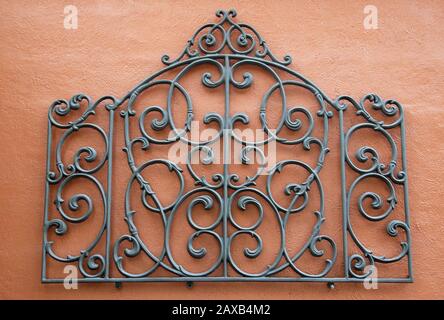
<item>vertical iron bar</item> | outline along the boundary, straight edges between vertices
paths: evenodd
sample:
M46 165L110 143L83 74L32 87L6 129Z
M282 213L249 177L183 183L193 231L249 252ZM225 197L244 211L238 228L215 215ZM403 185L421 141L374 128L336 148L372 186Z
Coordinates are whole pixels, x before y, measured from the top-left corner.
M112 191L112 171L113 149L113 137L114 115L114 109L109 109L109 121L108 144L108 148L107 152L108 156L108 161L107 184L107 210L106 215L107 213L106 232L106 243L105 278L109 278L110 260L110 255L111 227L110 229L111 221L111 213Z
M41 278L46 280L46 245L45 240L46 230L46 226L48 218L48 210L49 200L48 202L50 188L49 187L48 175L49 173L51 160L51 156L52 128L51 122L48 118L47 137L47 160L46 164L45 185L45 190L44 209L43 228L42 251L42 273Z
M405 222L410 230L410 215L408 191L408 181L407 166L406 151L405 122L405 116L400 123L401 129L401 143L402 165L402 169L405 174L405 180L403 185L404 189L404 200ZM412 260L411 253L411 240L409 244L408 259L408 269L409 277L413 280Z
M341 176L341 185L342 207L342 220L343 242L344 268L344 274L345 278L349 279L348 266L348 254L347 231L348 220L347 215L347 198L345 164L345 153L344 138L343 115L344 109L341 108L339 111L339 118L340 140L340 154Z
M224 214L223 218L224 240L224 277L228 277L228 267L227 263L228 255L228 244L227 219L230 208L228 208L228 182L229 176L228 167L230 151L230 136L228 135L229 125L229 112L230 96L229 98L230 91L229 89L230 85L229 80L231 71L229 63L229 57L225 55L225 98L224 121L223 143L224 147L224 155L223 159L224 163L224 202L223 204L224 208L223 212Z

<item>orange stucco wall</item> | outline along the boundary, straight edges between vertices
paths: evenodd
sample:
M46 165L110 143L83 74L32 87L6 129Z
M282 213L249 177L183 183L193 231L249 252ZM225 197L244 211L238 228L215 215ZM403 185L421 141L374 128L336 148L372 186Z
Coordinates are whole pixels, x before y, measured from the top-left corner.
M234 298L303 299L350 298L355 299L444 298L444 243L441 238L444 231L442 216L444 189L441 184L444 150L441 139L444 135L444 112L442 108L444 81L444 3L440 1L372 1L379 13L379 29L366 31L363 27L363 8L369 1L116 1L0 1L0 103L0 164L0 298L78 298L155 299L190 298L213 299ZM410 185L413 267L415 280L413 284L381 284L378 290L364 290L360 284L338 284L335 290L328 290L325 284L199 283L189 290L183 283L161 284L126 284L118 291L113 284L96 284L80 285L79 290L64 290L62 285L44 285L40 284L41 262L41 238L44 191L47 106L56 99L70 97L75 93L84 92L96 98L108 94L121 96L142 79L161 67L160 57L165 53L173 55L180 52L188 38L197 26L215 19L213 15L217 8L236 8L241 21L248 22L260 31L278 57L288 53L293 57L292 67L310 78L331 97L348 94L358 99L367 93L374 92L386 98L396 98L406 107L408 163ZM63 29L63 6L74 3L79 10L78 30Z

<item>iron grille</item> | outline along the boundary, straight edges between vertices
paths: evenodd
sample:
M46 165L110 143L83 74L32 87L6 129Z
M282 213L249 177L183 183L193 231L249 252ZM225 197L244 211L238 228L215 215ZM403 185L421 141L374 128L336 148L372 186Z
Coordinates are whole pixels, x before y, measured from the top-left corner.
M236 12L219 10L216 14L220 21L201 25L188 41L182 53L175 59L163 55L164 68L144 80L122 98L106 96L95 101L87 95L79 94L68 100L57 100L49 107L45 211L44 216L42 281L46 283L63 282L63 277L48 276L48 263L77 266L79 282L87 282L208 281L273 281L362 282L372 275L375 266L406 264L404 268L395 266L395 276L377 278L379 282L412 282L405 142L405 124L402 106L396 100L385 100L374 94L367 94L359 102L348 96L331 99L311 81L289 67L292 60L287 54L281 61L272 53L268 45L252 26L235 21ZM189 137L196 117L192 96L181 80L193 72L201 74L201 87L211 94L215 89L223 92L223 112L210 112L204 115L201 123L213 127L213 136L203 139ZM321 172L329 156L329 137L334 131L339 143L338 187L325 192L338 194L342 225L332 237L322 232L332 204L326 205ZM391 256L380 254L361 240L352 221L357 217L371 224L364 230L382 233L380 228L371 229L372 224L385 226L387 236L394 237L401 248ZM64 255L57 252L54 245L69 234L70 229L90 222L94 215L100 217L98 230L91 241L77 253ZM243 111L232 111L232 98L254 89L261 77L272 79L268 89L262 94L259 108L254 117ZM177 252L172 249L175 239L173 223L179 217L184 219L179 227L180 236L189 227L186 244L182 248L193 261L199 261L214 251L213 262L197 272L176 259ZM175 178L177 196L167 204L161 198L162 191L153 187L157 183L143 172L152 166L165 167ZM248 261L258 260L266 248L259 228L266 222L274 219L275 227L261 231L272 234L277 243L272 261L253 271L236 260L241 258L236 247ZM161 231L160 249L156 253L142 236L136 217L146 215L158 218ZM113 162L121 146L125 153L130 174L124 195L112 193L114 170ZM79 146L70 159L65 158L64 146L68 140L76 140L84 132L99 135L104 145L102 153L94 146ZM313 222L300 246L291 250L288 240L293 235L289 225L299 217L310 217ZM352 155L351 140L360 133L366 138L374 136L382 137L389 146L387 160L375 146L363 145ZM153 157L153 149L180 144L187 147L184 163L179 163L166 157ZM143 94L155 88L165 88L165 105L148 105L137 111L136 104ZM239 135L238 126L248 127L256 120L264 138L248 140ZM126 219L128 232L113 240L111 216ZM64 194L70 185L82 185L90 183L95 189L95 196L84 192L75 193L66 202ZM315 109L300 105L290 105L292 91L305 94L314 101ZM240 161L238 166L250 168L256 158L253 173L244 178L234 171L230 163L232 153ZM299 263L307 254L324 265L315 272L307 271ZM215 165L218 148L222 157L221 169L213 174L199 173L200 167ZM129 271L130 261L142 256L148 259L147 267L141 271ZM116 147L115 137L122 132L115 132L119 113L123 122L124 145ZM271 148L290 148L284 153L287 158L270 163ZM239 212L245 214L254 209L257 217L247 226L238 221ZM206 225L199 224L196 214L213 211L214 220ZM274 187L273 180L279 176L291 179L281 188ZM113 200L124 203L124 213L120 215L112 208ZM203 237L212 238L212 246L195 245ZM98 110L105 113L106 122L100 125L97 119ZM133 207L135 185L137 190L140 210ZM181 111L185 114L182 128L175 119ZM139 163L135 153L142 153L149 158ZM177 99L183 100L184 110L177 110ZM282 174L290 168L299 170L298 174ZM308 155L314 155L314 161L302 160ZM334 267L341 276L330 276ZM166 138L157 136L163 132L169 132ZM234 144L238 145L237 153L231 152ZM350 121L344 116L350 112ZM378 191L369 191L374 185Z

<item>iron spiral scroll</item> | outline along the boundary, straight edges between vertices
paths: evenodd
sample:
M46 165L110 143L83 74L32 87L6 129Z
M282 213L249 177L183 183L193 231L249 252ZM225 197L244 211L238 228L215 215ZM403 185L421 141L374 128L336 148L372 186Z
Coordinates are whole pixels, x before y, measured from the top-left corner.
M57 100L50 107L48 117L48 151L43 241L43 260L42 281L46 283L64 282L63 278L48 277L48 265L55 262L77 266L80 282L222 281L363 282L371 276L377 266L405 263L407 269L395 276L378 277L379 282L413 282L411 263L411 244L405 147L405 121L402 107L396 100L384 100L376 94L368 94L359 101L345 95L332 100L311 81L289 67L292 61L290 56L276 57L260 34L250 25L236 21L236 10L220 11L215 12L219 21L205 24L197 29L176 59L165 55L161 59L165 67L147 78L121 98L106 96L95 101L87 95L79 94L68 100ZM196 72L200 75L200 85L210 94L220 89L224 97L223 112L211 111L198 120L193 97L183 80ZM361 239L355 223L360 220L380 226L384 223L386 236L397 240L401 248L391 256L381 253ZM339 121L340 188L325 191L321 175L331 149L338 146L328 144L334 117ZM57 241L78 226L93 219L100 222L90 243L73 254L62 254L55 249ZM254 117L246 112L233 112L231 102L233 96L251 90L262 76L271 79L267 89L261 94L258 112ZM121 147L125 153L130 175L123 195L113 193L113 159ZM342 230L333 235L322 231L330 215L325 193L340 193ZM175 197L167 203L159 196L161 191L146 172L159 166L167 170L174 181L170 186ZM145 215L156 218L162 230L158 249L149 245L137 220ZM212 261L198 270L182 262L175 246L178 219L182 219L181 234L188 228L185 246L181 248L194 262L212 257ZM384 155L374 146L364 145L355 150L351 140L364 130L373 132L387 143L389 156ZM96 135L104 146L102 152L93 146L81 146L67 158L65 142L76 138L83 132ZM183 144L188 150L183 164L167 158L151 157L154 149ZM122 217L111 206L113 198L123 202L124 216L128 231L113 240L111 217ZM269 232L274 232L273 258L265 263L256 263L253 271L240 259L239 250L248 261L258 261L266 250ZM293 149L313 158L309 162L293 151L291 158L279 159L271 165L268 152L271 147ZM292 225L306 218L311 223L304 239L291 248ZM242 177L229 162L233 143L240 146L234 155L242 166L254 169L252 174ZM247 128L255 121L260 124L261 139L247 140L239 134L239 128ZM191 131L195 120L213 129L213 135L204 139L192 137ZM140 107L140 101L155 90L163 90L166 96L162 103ZM202 168L216 164L217 147L221 149L223 169L208 175ZM124 146L115 146L115 121L123 121ZM64 194L70 185L82 185L81 181L91 186L65 200ZM311 108L291 102L297 92L312 100ZM142 257L150 262L133 272L131 261ZM315 271L301 264L307 254L317 266ZM368 181L377 181L378 191L362 190ZM285 176L292 178L282 187L276 188L274 182ZM255 216L247 226L239 221L239 215ZM212 222L201 224L198 215L211 215ZM95 120L98 112L105 113L107 121L101 124ZM212 239L211 246L199 244L202 238ZM275 224L269 231L262 228L270 220ZM354 118L350 127L344 117L349 114ZM146 155L144 162L137 158L137 154ZM182 101L182 109L177 108L177 99ZM298 175L290 174L291 170L298 170ZM197 154L199 163L193 160Z

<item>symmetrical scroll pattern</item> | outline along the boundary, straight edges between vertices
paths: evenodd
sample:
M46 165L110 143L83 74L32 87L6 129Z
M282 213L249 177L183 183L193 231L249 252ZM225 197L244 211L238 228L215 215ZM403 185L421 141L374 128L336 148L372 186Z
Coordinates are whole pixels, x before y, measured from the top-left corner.
M404 119L401 105L393 100L385 101L373 94L365 96L359 103L346 95L332 100L308 79L287 67L292 61L288 55L281 60L275 57L259 33L249 25L235 21L236 11L221 11L216 12L219 22L205 24L194 33L180 55L175 60L166 55L161 58L166 67L144 80L121 99L107 96L95 101L81 93L68 100L58 100L51 105L49 112L44 242L43 282L60 282L47 276L47 260L78 264L82 281L111 282L132 281L171 281L176 278L185 281L362 281L372 273L364 267L378 263L395 263L408 256L409 273L407 278L386 278L389 282L411 280L410 241L404 137ZM343 262L339 257L339 235L326 235L321 230L328 215L321 173L329 151L329 127L336 111L339 117L340 127L343 227ZM401 229L406 239L401 241L401 251L393 257L385 257L364 244L352 226L353 202L357 187L371 178L381 180L389 191L386 209L380 194L368 191L359 195L357 211L364 219L374 222L387 221L387 234L398 238ZM124 195L124 218L129 232L113 240L111 236L111 213L120 216L111 210L113 163L114 114L118 109L124 124L124 150L131 174ZM87 221L93 215L101 215L102 224L94 240L74 255L61 255L54 250L54 236L66 236L70 227ZM185 80L190 74L200 75L199 83L209 94L221 92L224 98L223 111L210 111L197 120L196 105ZM262 76L273 80L262 95L258 112L253 117L247 112L233 112L231 97L239 91L248 93ZM387 164L374 147L364 146L357 150L354 158L350 154L350 140L362 129L372 129L387 139L391 148L391 157ZM69 137L74 137L83 131L88 131L99 136L104 142L104 150L101 154L92 146L81 147L72 155L72 162L67 161L63 147ZM171 188L174 198L168 201L162 199L156 180L148 172L154 168L165 168L174 182ZM156 218L162 227L157 249L143 235L144 231L137 219L148 215ZM63 195L66 186L87 180L98 191L99 199L84 193L74 194L66 203ZM162 147L173 147L179 144L187 146L183 164L166 157L152 157L153 152ZM297 245L290 245L294 226L300 219L313 222L306 237ZM260 124L261 137L248 140L239 134L239 129L256 122ZM351 104L362 121L346 130L344 126L344 112ZM279 159L270 164L271 147L295 150L289 159ZM203 138L191 134L195 120L214 130L211 136ZM232 157L239 159L242 167L253 168L254 173L243 177L230 162ZM105 127L94 122L94 115L99 108L108 113L109 124ZM400 196L404 196L404 218L390 219ZM202 169L217 163L217 149L221 149L223 169L211 174ZM144 99L157 90L166 93L162 103L145 103ZM199 269L184 262L183 251L192 260L212 260ZM294 103L291 98L300 93L315 102L308 106ZM390 122L376 119L367 108L367 104L387 118L396 119ZM188 232L185 246L177 249L178 223L181 235ZM319 266L316 271L300 262L308 255ZM149 260L142 268L131 269L131 262L140 258ZM269 228L268 223L273 224L273 246L267 248ZM344 264L344 273L339 276L333 274L334 265ZM400 151L392 131L397 129L401 132ZM85 109L76 120L61 122L64 117L71 119L81 108ZM349 186L347 167L357 175ZM368 212L368 199L373 210L386 210L375 215ZM274 249L271 259L264 264L261 259ZM353 254L348 241L349 237L359 251ZM244 260L259 261L251 270ZM281 177L288 177L283 187L276 186ZM203 214L212 221L203 224L200 218ZM246 226L241 217L254 217ZM232 145L241 146L233 152ZM365 168L358 165L370 162Z

